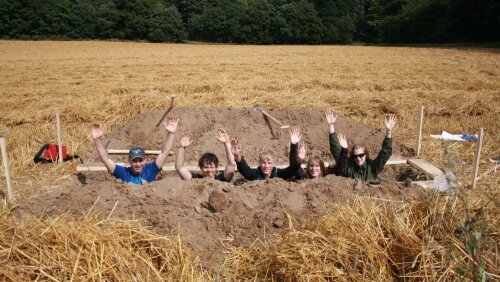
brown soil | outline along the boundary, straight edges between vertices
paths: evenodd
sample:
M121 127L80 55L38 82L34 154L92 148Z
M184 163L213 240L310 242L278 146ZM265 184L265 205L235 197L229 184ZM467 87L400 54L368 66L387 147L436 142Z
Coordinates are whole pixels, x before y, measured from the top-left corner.
M298 226L326 212L336 203L344 203L356 194L380 199L381 204L387 200L404 201L419 200L425 193L417 188L406 188L395 182L396 169L388 166L381 176L382 184L374 187L341 177L329 176L321 179L292 182L277 179L259 182L245 182L238 173L231 183L202 179L184 182L173 172L162 172L158 181L144 186L126 185L118 182L107 172L86 173L75 175L66 187L56 189L20 205L18 211L21 215L56 216L66 212L83 216L89 213L97 213L105 217L109 216L140 220L162 234L182 234L188 245L208 264L217 263L223 256L224 244L246 245L258 238L266 238L293 225ZM175 139L176 145L182 132L189 130L194 134L195 142L186 151L186 162L194 164L203 152L210 151L219 156L221 169L225 164L224 148L215 138L215 128L224 127L231 137L237 136L240 140L244 154L250 163L256 163L258 154L263 148L276 150L278 163L287 163L289 136L272 121L266 122L261 113L250 109L210 108L175 108L170 115L180 117L180 125ZM109 148L124 149L134 145L139 145L151 150L159 150L165 138L165 131L163 127L154 128L164 112L157 111L139 115L121 128L107 134L104 143L110 140ZM331 161L328 145L327 126L322 113L314 110L294 109L283 109L269 112L285 124L302 128L303 138L312 153L320 153L326 160ZM354 142L366 144L374 156L380 148L384 133L381 129L371 129L351 123L339 116L336 127L338 132L346 134L350 144ZM95 150L90 146L88 153L82 157L86 162L97 163ZM406 149L394 141L393 154L405 154ZM173 164L174 156L167 158L167 164Z

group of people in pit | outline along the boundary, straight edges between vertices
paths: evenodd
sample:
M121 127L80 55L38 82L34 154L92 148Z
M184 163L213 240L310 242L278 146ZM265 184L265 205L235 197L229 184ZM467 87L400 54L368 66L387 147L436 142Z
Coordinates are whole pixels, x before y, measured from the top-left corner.
M236 168L246 180L262 180L273 178L291 179L296 178L297 180L323 177L330 174L368 181L375 181L392 154L392 133L398 119L393 114L386 117L385 122L386 134L380 151L374 160L370 158L367 148L361 144L355 144L349 151L347 139L344 135L336 133L335 126L337 115L334 110L328 110L325 115L329 130L329 140L330 150L336 162L334 166L325 167L325 162L318 156L310 157L304 170L300 164L305 160L307 148L304 142L300 142L301 134L299 129L290 130L290 162L288 167L281 169L275 166L275 154L271 151L263 151L259 157L259 166L253 170L242 156L239 141L235 138L231 140L224 129L217 129L216 139L224 145L227 160L227 164L223 172L218 172L218 157L211 153L206 153L201 156L198 163L201 173L192 173L184 165L184 153L186 149L193 141L193 136L189 131L181 136L180 143L176 156L175 167L180 177L185 180L190 180L194 178L210 178L222 181L230 182L234 175ZM169 118L164 124L167 134L161 152L153 162L146 163L144 148L137 147L131 148L129 152L129 167L116 164L109 156L101 140L104 132L99 124L93 124L91 132L99 157L111 174L126 183L142 184L154 181L161 170L172 147L179 120L178 118Z

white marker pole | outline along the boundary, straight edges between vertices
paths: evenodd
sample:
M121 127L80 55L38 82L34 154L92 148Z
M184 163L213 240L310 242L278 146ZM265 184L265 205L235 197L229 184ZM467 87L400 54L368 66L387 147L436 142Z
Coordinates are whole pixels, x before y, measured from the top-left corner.
M61 128L60 117L60 113L57 113L56 116L57 129L58 143L58 159L60 164L64 163L63 162L62 145Z
M477 182L478 178L477 177L479 169L480 158L481 148L482 150L483 132L483 128L480 128L479 130L477 143L476 145L476 149L473 166L473 176L472 189L474 190L476 187Z
M2 160L4 165L4 171L6 179L7 189L7 195L8 199L7 199L9 203L13 203L14 199L12 191L12 187L11 182L9 170L9 165L6 147L5 137L0 137L0 144L2 156Z
M419 122L417 134L416 154L417 158L420 155L421 145L422 129L423 125L424 107L423 105L420 106L419 117Z

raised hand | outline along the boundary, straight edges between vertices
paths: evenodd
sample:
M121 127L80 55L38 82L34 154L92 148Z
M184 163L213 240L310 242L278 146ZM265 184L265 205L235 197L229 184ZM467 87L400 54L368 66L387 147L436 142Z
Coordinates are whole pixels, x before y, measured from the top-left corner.
M165 127L166 130L170 133L175 133L178 125L179 119L178 117L168 117L166 124L164 121L163 123Z
M240 148L239 140L237 138L233 138L231 141L231 151L234 156L238 156L240 155L240 151L241 147Z
M335 110L331 109L330 109L325 112L326 119L328 124L334 124L336 121L338 115L336 114Z
M307 145L305 142L300 142L298 150L297 158L298 157L300 161L301 163L305 158L306 157Z
M341 134L337 134L340 146L343 148L348 148L348 145L347 140L345 136L346 135Z
M290 131L290 140L292 144L296 144L300 141L301 137L300 130L299 128L295 128Z
M392 131L394 128L397 122L397 116L395 114L391 114L385 118L385 126L387 130Z
M220 128L216 130L218 131L217 132L216 137L221 143L226 143L230 142L229 136L228 135L224 129Z
M191 132L186 132L181 136L180 143L181 147L184 148L188 147L192 142L193 140L193 136Z
M104 131L100 124L93 124L91 128L91 135L93 140L95 140L103 136L104 135Z

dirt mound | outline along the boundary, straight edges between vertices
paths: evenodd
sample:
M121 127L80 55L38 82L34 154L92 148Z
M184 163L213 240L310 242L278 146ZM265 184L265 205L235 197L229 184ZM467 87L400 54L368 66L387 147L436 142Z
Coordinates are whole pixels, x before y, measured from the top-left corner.
M394 169L388 168L381 176L383 184L375 188L350 179L331 175L321 179L292 182L277 179L259 182L245 182L238 173L232 183L201 179L183 182L174 172L162 172L158 181L144 186L127 185L118 182L107 172L86 173L74 176L67 187L58 188L20 205L18 211L21 215L32 214L39 216L56 216L66 212L84 216L91 213L128 219L140 220L162 234L182 234L188 245L194 249L207 264L215 263L222 258L223 244L249 244L257 238L268 237L293 225L300 225L328 211L333 204L345 202L355 195L364 195L381 199L381 204L386 200L407 201L423 197L423 192L415 188L405 188L394 182ZM181 117L181 124L175 142L184 130L190 130L195 137L195 142L186 152L187 162L196 162L201 152L212 151L218 155L222 163L221 168L225 163L222 146L216 141L215 132L216 127L225 127L231 136L237 136L241 141L245 155L250 161L256 163L258 154L262 148L273 148L279 157L278 162L287 163L289 136L272 124L267 124L260 113L252 110L239 109L185 108L173 110L171 114ZM165 136L163 127L154 128L163 113L153 112L140 115L121 128L107 135L111 148L124 149L136 144L148 149L160 149ZM309 143L309 148L316 150L329 160L327 125L321 112L309 110L287 109L271 113L286 124L297 125L303 128L303 140ZM348 123L345 119L339 118L337 130L346 134L349 140L366 144L375 153L380 147L383 137L383 132ZM95 153L90 147L86 160L97 161ZM394 153L402 153L403 147L395 141ZM175 158L171 155L166 163L171 164Z
M278 163L288 163L289 134L287 130L283 130L274 122L268 119L260 112L253 109L201 107L187 107L185 108L174 108L168 116L178 116L180 120L174 148L178 146L178 141L183 132L189 131L193 134L194 142L185 152L186 162L197 163L199 156L205 152L211 152L216 154L221 162L225 165L224 148L215 138L216 129L220 127L225 128L231 138L236 136L240 141L243 154L248 161L256 164L259 153L265 149L275 150ZM155 127L163 115L163 111L155 111L142 114L129 121L126 125L106 135L102 142L110 149L127 149L133 146L141 146L150 150L160 150L165 139L165 130L162 125ZM328 128L323 111L302 109L282 109L268 112L286 125L301 128L302 138L308 145L310 154L320 154L326 161L332 161L328 143ZM339 116L336 123L336 131L346 135L349 144L359 143L364 144L374 156L379 150L385 134L381 117L380 128L372 129L362 125L351 123ZM406 155L408 150L397 141L397 132L393 144L393 153ZM98 162L97 155L93 147L89 147L86 162ZM166 163L173 162L173 158L169 158Z

